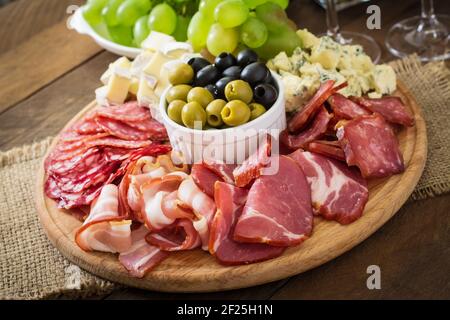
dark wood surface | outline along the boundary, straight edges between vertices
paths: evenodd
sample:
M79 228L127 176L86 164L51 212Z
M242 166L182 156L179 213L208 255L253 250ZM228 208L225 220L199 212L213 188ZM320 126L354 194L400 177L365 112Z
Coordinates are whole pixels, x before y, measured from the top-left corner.
M384 226L368 239L342 256L318 268L291 278L261 286L239 290L209 294L170 294L144 291L130 288L119 289L107 296L91 297L95 299L311 299L362 299L427 298L450 299L450 194L422 201L408 203ZM118 57L104 51L87 38L65 29L66 9L69 4L82 4L82 0L17 0L0 8L0 150L5 150L54 135L84 106L94 98L94 89L100 85L99 77L110 62ZM418 14L420 10L420 0L391 1L387 0L370 1L381 6L382 30L368 31L365 26L367 3L338 12L342 30L365 32L373 36L383 49L382 61L394 59L384 48L384 36L391 25L399 19ZM326 29L324 11L311 0L292 0L288 10L289 16L301 27L305 27L315 33L323 33ZM381 269L381 290L369 290L366 286L367 275L366 270L369 265L378 265ZM450 14L450 2L445 0L435 0L436 12Z

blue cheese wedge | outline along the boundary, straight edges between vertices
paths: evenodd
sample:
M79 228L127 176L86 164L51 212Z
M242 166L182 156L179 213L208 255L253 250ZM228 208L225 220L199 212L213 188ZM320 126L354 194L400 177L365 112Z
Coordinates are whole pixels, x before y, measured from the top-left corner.
M373 80L373 84L375 91L381 94L390 94L394 92L396 88L396 76L394 71L392 67L388 65L376 65L372 74Z

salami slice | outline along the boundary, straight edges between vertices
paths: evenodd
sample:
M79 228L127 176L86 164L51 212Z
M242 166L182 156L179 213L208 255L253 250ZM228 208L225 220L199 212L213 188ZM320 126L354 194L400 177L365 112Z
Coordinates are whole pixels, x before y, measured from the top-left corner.
M121 121L106 118L99 116L96 119L97 124L106 132L112 136L126 140L130 140L141 141L150 139L152 133L148 132L145 132L130 126L125 123Z
M134 102L129 102L122 105L118 105L105 107L100 107L96 109L96 116L101 116L107 118L125 122L138 122L150 119L150 113L148 108L140 107L136 101L132 101Z
M370 113L368 110L362 107L358 104L338 93L335 93L328 98L328 102L332 109L335 116L339 119L346 119L350 120L362 115L369 115Z

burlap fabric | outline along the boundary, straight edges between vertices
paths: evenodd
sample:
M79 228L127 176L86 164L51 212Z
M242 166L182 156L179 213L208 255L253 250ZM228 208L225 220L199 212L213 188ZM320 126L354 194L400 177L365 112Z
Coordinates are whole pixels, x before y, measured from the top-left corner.
M0 154L0 299L35 299L52 297L63 294L75 297L110 292L116 285L81 270L79 275L80 283L79 288L72 288L71 276L78 269L66 259L50 244L41 227L35 210L33 198L35 175L51 139L46 140L32 145L14 149ZM415 56L392 63L399 77L409 88L423 109L427 125L429 144L428 159L424 174L410 200L416 200L434 196L450 190L450 127L450 114L448 109L450 102L450 73L442 63L432 63L422 67Z

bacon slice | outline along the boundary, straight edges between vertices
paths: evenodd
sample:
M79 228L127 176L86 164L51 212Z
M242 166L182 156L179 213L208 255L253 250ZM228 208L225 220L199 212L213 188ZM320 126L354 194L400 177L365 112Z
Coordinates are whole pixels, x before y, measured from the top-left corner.
M390 96L386 97L373 99L361 97L350 97L350 99L367 109L373 112L379 113L388 121L392 123L399 124L405 126L414 126L414 119L407 110L407 108L399 97Z
M320 110L310 125L304 130L297 134L289 134L287 130L282 131L280 135L280 139L283 144L292 150L300 148L304 148L311 142L323 136L327 131L329 122L334 117L327 112L323 105Z
M340 146L339 142L337 141L318 140L310 143L308 145L306 149L309 151L316 153L341 161L345 161L345 156L344 152Z
M339 119L346 119L350 120L362 115L369 115L370 113L368 110L362 107L358 104L338 93L335 93L328 98L328 102L332 109L335 116Z
M119 215L118 206L118 189L116 185L108 184L103 187L98 198L92 207L90 214L81 227L75 234L75 240L79 247L86 251L99 251L116 253L117 252L123 252L129 249L131 245L131 232L130 228L131 224L131 220L124 220L124 217Z
M205 193L210 197L214 197L214 185L216 181L223 181L219 176L202 164L192 164L191 174L192 178L198 187Z
M163 229L162 230L149 233L145 238L148 243L155 246L164 251L171 251L190 250L199 247L201 244L201 239L199 235L195 229L191 220L187 219L178 219L174 224Z
M147 273L169 256L168 252L161 251L158 247L150 245L146 242L145 237L149 232L143 224L141 227L131 232L132 245L127 251L120 254L119 259L120 263L126 268L131 275L138 278L142 278Z
M368 190L366 182L356 168L350 168L345 164L314 153L298 150L290 155L301 167L311 187L312 202L315 213L322 215L326 220L335 220L342 224L348 224L359 218L362 214L368 199Z
M240 187L244 187L250 184L251 182L262 174L264 168L268 166L270 163L272 137L270 135L266 135L263 144L259 147L255 153L251 155L240 165L234 169L233 173L234 179L236 186Z
M234 227L235 223L242 212L242 208L246 201L248 190L236 187L230 184L222 182L216 182L215 187L215 202L218 209L212 222L209 249L210 253L214 255L219 262L226 265L230 265L247 264L265 260L279 256L284 251L285 247L276 247L264 244L254 243L240 243L233 240Z
M338 129L337 134L339 140L343 148L346 158L347 165L356 165L361 171L363 177L368 178L380 178L403 172L404 168L403 158L399 149L398 142L391 126L386 122L382 116L378 114L368 116L362 116L348 122L343 126Z
M304 128L311 118L318 112L320 108L324 103L334 92L333 88L335 81L331 80L327 80L321 84L319 88L315 94L311 99L304 107L303 109L298 112L289 120L288 124L288 128L289 132L294 133Z
M279 161L279 168L277 173L273 175L263 175L256 180L250 189L247 201L242 213L237 222L234 233L234 239L241 242L264 243L279 246L290 246L299 244L309 236L312 230L313 218L311 203L311 191L304 174L296 162L290 158L285 156L277 156L278 159L274 159L271 161Z

